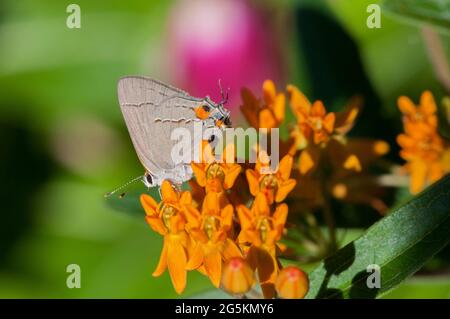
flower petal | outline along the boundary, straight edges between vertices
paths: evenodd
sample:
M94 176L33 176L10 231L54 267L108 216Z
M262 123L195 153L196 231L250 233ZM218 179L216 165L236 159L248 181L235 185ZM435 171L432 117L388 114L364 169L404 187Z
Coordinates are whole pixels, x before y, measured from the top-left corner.
M271 104L274 99L275 99L276 93L276 88L274 82L271 80L265 80L263 84L263 96L264 100L267 105Z
M167 261L169 272L175 291L179 294L181 294L185 288L186 284L186 279L187 275L186 270L187 258L186 253L184 248L178 240L170 240L168 243L168 250Z
M156 268L152 274L152 276L157 277L161 275L164 272L167 267L167 255L168 247L166 238L164 238L163 246L158 264Z
M434 115L437 111L436 103L432 94L430 91L424 91L421 96L420 101L420 108L421 112L427 115Z
M327 114L324 119L323 122L324 129L329 133L331 134L332 133L334 129L335 117L335 113L331 112Z
M276 203L283 201L289 193L293 190L296 185L296 180L294 179L288 179L290 180L283 181L279 186L276 193L275 200Z
M288 213L288 206L285 204L280 204L276 209L273 216L274 226L276 228L279 230L283 229L287 219Z
M414 103L408 97L404 96L400 96L398 99L398 106L400 111L405 115L410 115L415 114L416 110L416 107Z
M279 168L281 176L282 179L285 180L289 179L293 163L293 157L289 155L285 155L281 160L279 164Z
M249 187L250 193L254 196L256 196L259 191L259 185L257 172L251 169L247 169L246 171L246 175Z
M298 88L293 85L288 85L287 88L288 93L289 97L289 100L293 113L298 117L299 114L310 114L311 104L310 102L306 97Z
M240 205L237 207L237 211L239 220L241 227L242 230L244 230L252 228L252 218L250 210L245 206L244 205Z
M425 184L426 180L427 172L427 165L424 161L420 160L411 161L411 167L410 171L411 173L410 190L412 194L416 194L420 192L423 188Z
M242 113L251 127L258 128L258 118L257 114L258 114L259 103L255 96L253 95L251 91L244 87L241 91L241 96L243 103L243 104L240 108Z
M161 189L161 195L164 202L169 203L177 203L178 201L178 194L175 190L171 183L167 180L165 180L162 182Z
M202 214L205 215L207 214L212 215L217 215L220 213L219 200L218 202L219 197L217 193L213 192L208 192L205 197L203 202L202 209Z
M311 110L311 115L314 116L321 117L325 117L326 113L326 110L324 105L322 101L318 100L313 103Z
M363 100L362 102L362 97L358 96L354 96L350 101L342 112L338 112L336 115L335 125L335 131L340 134L345 134L350 131L353 127L356 119L360 112L362 106Z
M361 172L362 169L361 164L357 156L353 154L349 156L348 156L346 160L344 162L343 167L348 170L353 170L357 172Z
M299 169L301 174L304 175L310 171L315 165L316 164L313 158L311 153L306 149L302 151L300 156L299 159Z
M236 179L239 175L241 170L241 166L237 164L233 165L232 166L232 167L227 170L225 175L224 186L225 189L230 189L233 185Z
M258 123L260 128L266 128L268 129L277 127L278 125L273 113L272 110L266 108L266 109L261 110L258 115Z
M158 204L157 203L152 197L146 194L142 194L140 197L140 201L147 215L152 216L157 215L157 212L156 212Z
M283 121L285 116L285 95L283 94L278 94L275 99L273 106L273 112L275 116L276 119L279 123Z
M270 209L268 203L267 198L263 193L259 193L255 198L252 206L252 210L253 210L255 215L258 216L269 216L270 214Z
M223 256L225 260L228 260L235 257L242 257L242 254L240 250L237 246L231 239L227 238L225 241L224 245Z
M222 258L219 252L217 251L213 251L205 255L204 264L207 272L213 285L218 288L220 284L221 277L222 271Z
M233 206L230 204L228 204L222 209L221 214L222 220L221 224L226 230L231 229L233 222Z
M196 178L197 182L201 187L205 187L206 183L206 174L204 169L204 165L202 164L191 163L191 167Z
M151 216L146 216L146 221L153 230L158 233L162 235L163 235L167 234L167 230L164 224L160 218L159 217Z
M181 195L179 202L182 205L187 205L191 204L192 200L192 196L190 192L188 191L184 191Z
M186 266L186 270L193 270L198 268L202 265L204 258L203 250L202 249L201 244L197 244L193 250L193 251Z

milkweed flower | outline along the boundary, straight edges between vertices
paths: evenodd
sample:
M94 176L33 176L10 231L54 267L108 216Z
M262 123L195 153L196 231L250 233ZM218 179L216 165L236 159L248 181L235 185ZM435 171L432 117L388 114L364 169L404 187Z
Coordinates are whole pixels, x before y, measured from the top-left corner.
M198 184L202 187L205 187L207 193L210 192L222 193L232 187L241 170L241 166L234 161L235 148L234 144L228 144L225 149L219 161L216 160L214 153L210 145L208 143L203 144L202 153L203 158L201 163L190 163Z
M296 183L295 179L290 178L293 162L293 157L289 155L285 155L281 160L277 168L273 171L270 170L270 165L267 154L264 153L259 155L267 159L263 162L259 161L259 157L254 169L246 169L246 175L250 191L253 196L257 196L259 193L263 193L266 197L269 204L276 202L278 203L284 200L289 193L295 187ZM264 171L266 173L260 173Z
M249 124L255 128L265 128L269 129L278 127L285 118L285 95L282 93L277 93L274 82L270 80L266 80L263 84L263 99L261 100L255 97L251 91L245 88L241 90L241 96L243 103L241 107L241 111Z
M272 214L266 198L261 192L255 199L250 211L245 205L238 206L237 211L241 227L241 231L238 237L238 241L247 253L247 260L252 268L258 271L258 278L265 298L273 298L275 291L274 284L280 268L279 262L277 258L277 254L283 247L278 242L282 236L288 213L288 208L286 204L281 204L277 206L274 213Z
M186 266L187 270L199 269L208 276L215 287L219 287L222 274L222 262L231 258L241 256L241 252L234 242L229 237L231 231L233 220L233 207L230 203L221 209L219 201L219 194L212 192L207 194L204 200L201 213L196 209L192 207L186 207L188 224L187 227L188 231L195 243L192 253Z
M397 135L397 143L401 146L400 156L407 162L403 168L410 176L410 191L414 194L419 192L429 183L435 182L448 172L450 172L450 148L448 144L439 134L437 128L438 121L436 113L437 109L433 96L430 91L425 91L421 96L419 105L417 106L407 97L403 96L398 99L398 106L403 115L404 133Z
M297 267L293 266L288 266L281 270L276 281L276 290L279 297L286 299L299 299L304 298L309 288L309 284L308 277L302 270Z
M223 289L229 293L239 295L247 293L253 286L255 284L254 273L248 264L243 258L239 257L234 257L225 263L222 275L222 279L221 281Z
M296 87L288 84L287 88L290 104L293 112L297 120L297 126L290 132L294 140L294 148L301 151L299 158L299 170L302 175L312 172L317 168L322 157L339 160L339 165L345 169L360 172L362 169L359 158L354 153L350 153L346 147L347 141L345 135L353 126L356 118L359 112L359 102L352 102L343 112L336 113L332 112L327 112L325 107L321 101L311 103L305 95ZM322 155L327 152L326 156Z
M186 285L186 266L191 243L187 232L185 231L186 219L183 213L184 208L190 205L192 201L190 193L186 192L180 193L175 190L169 181L165 180L162 184L161 189L162 201L158 204L151 196L144 194L140 197L141 203L146 213L146 220L152 229L164 237L164 242L159 262L153 274L155 277L159 276L168 268L171 279L176 292L180 294L184 289Z

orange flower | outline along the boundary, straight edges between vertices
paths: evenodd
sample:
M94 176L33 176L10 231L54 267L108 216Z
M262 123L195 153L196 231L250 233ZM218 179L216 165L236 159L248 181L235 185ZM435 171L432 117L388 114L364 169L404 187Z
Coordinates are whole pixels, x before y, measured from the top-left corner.
M241 96L244 104L241 107L241 111L248 122L253 128L265 128L269 129L279 127L280 123L284 120L285 114L285 94L276 92L275 84L270 80L266 80L263 84L263 101L258 100L248 89L244 88L241 92Z
M235 148L233 144L228 144L222 155L221 160L217 161L213 153L211 146L207 143L203 147L203 158L202 163L190 163L198 184L202 187L206 187L206 192L212 192L221 193L225 190L230 189L233 185L241 170L241 166L235 163L234 160Z
M441 178L445 174L450 171L450 149L437 130L437 109L432 95L429 91L425 91L421 97L419 106L415 106L413 102L408 98L403 96L399 98L398 103L400 111L404 114L403 119L405 133L397 135L397 142L401 147L400 156L407 162L404 168L411 176L410 183L410 191L414 194L420 192L426 184L434 182Z
M185 267L187 263L188 253L190 246L190 240L185 230L186 219L182 212L185 206L191 205L191 196L189 192L178 193L168 181L163 181L161 188L162 201L158 205L153 198L143 193L140 198L143 207L146 213L146 221L153 230L164 236L164 243L159 262L152 276L160 276L168 267L170 276L176 292L180 294L184 289L186 285L186 272Z
M254 169L246 169L246 175L251 194L254 196L261 192L266 196L269 204L272 204L274 201L278 203L284 200L288 194L296 186L296 180L288 178L290 177L293 162L293 158L289 155L284 156L281 160L277 168L274 172L270 172L270 165L267 154L259 154L266 157L264 163L258 159ZM268 173L262 173L263 169Z
M244 294L250 290L253 286L255 281L254 278L254 273L248 264L240 257L234 257L225 263L222 276L222 287L228 292L232 294Z
M311 104L304 94L297 88L289 84L287 88L289 95L290 104L297 119L297 125L291 132L291 136L294 140L294 149L302 151L299 158L299 171L303 175L313 171L317 167L325 148L328 153L326 157L336 160L339 159L341 167L358 172L362 169L359 159L355 154L346 151L347 140L345 135L353 126L360 109L360 100L355 98L349 103L345 110L336 114L332 112L327 113L322 101L317 101ZM330 143L333 145L332 150L328 152L328 147Z
M302 92L298 88L293 85L288 85L287 88L291 108L297 119L298 130L294 130L291 134L296 140L298 149L304 149L311 141L315 144L325 143L332 138L340 139L352 128L361 108L361 98L355 97L350 101L345 109L341 112L336 113L332 112L327 113L325 107L321 101L317 101L312 104Z
M309 288L309 284L308 277L302 270L297 267L293 266L289 266L281 270L276 282L276 290L279 296L280 297L286 299L299 299L304 298Z
M436 115L437 108L433 96L430 91L426 91L421 94L420 103L417 107L408 97L404 96L399 97L398 102L398 106L403 115L403 120L406 133L418 137L429 134L433 134L436 130L438 125L438 119Z
M186 266L186 270L193 270L199 268L210 277L211 281L215 287L219 287L222 273L222 260L227 260L233 257L241 256L241 252L232 240L227 237L231 229L233 221L233 208L231 204L226 205L223 209L220 209L219 194L212 192L207 194L204 200L201 215L195 208L188 206L186 214L188 221L188 231L196 243Z
M247 249L247 260L252 268L257 270L260 283L265 298L273 298L275 291L274 285L280 266L277 257L277 250L283 248L277 243L281 238L289 209L285 203L278 206L272 216L266 197L261 193L256 197L251 209L241 205L237 208L241 229L238 239L239 243Z
M303 136L307 139L312 138L315 144L326 143L329 139L334 130L334 128L336 117L333 112L327 113L322 101L317 101L312 104L309 101L294 85L288 85L287 89L290 97L290 102L293 112L297 119L298 125Z

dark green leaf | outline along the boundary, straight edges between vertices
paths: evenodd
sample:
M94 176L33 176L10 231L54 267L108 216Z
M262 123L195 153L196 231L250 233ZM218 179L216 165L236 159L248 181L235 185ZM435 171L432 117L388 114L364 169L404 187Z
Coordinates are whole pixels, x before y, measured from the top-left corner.
M370 298L379 297L396 286L421 268L427 260L448 244L450 240L450 174L440 181L433 185L398 209L369 228L363 236L347 245L333 256L323 261L310 275L310 290L306 298ZM370 289L366 285L367 277L372 273L367 271L367 267L372 264L379 265L381 270L381 287Z

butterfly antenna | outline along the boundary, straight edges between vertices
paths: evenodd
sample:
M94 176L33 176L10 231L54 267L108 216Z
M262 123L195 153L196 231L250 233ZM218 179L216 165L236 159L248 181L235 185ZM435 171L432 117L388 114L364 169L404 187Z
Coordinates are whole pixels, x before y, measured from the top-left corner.
M104 197L108 197L114 194L118 191L123 189L127 187L131 184L136 182L144 177L144 175L142 175L135 178L134 178L121 186L117 188L112 191L105 194ZM123 193L119 196L122 198L125 194L126 193Z
M226 93L225 93L221 84L221 79L218 80L218 85L220 89L220 93L222 98L222 101L218 104L222 104L222 105L227 103L229 98L229 94L230 88L227 89Z

